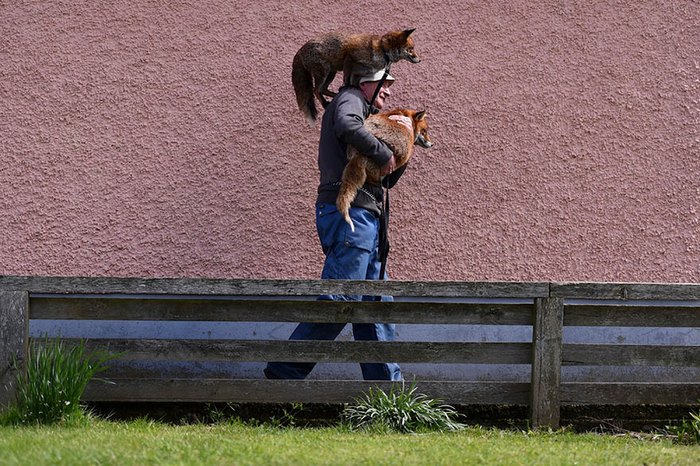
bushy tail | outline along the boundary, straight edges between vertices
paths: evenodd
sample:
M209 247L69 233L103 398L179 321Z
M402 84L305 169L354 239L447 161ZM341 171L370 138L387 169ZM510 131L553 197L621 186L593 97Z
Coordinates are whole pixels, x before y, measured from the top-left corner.
M292 70L292 82L296 96L298 106L300 110L306 117L310 124L314 123L317 117L318 112L314 101L313 86L313 78L311 74L305 67L299 53L294 56Z
M343 217L350 227L352 232L355 231L353 222L349 214L350 207L352 202L356 196L357 192L356 188L347 184L348 183L342 183L338 196L336 200L336 206Z
M344 218L346 222L350 225L351 231L355 231L353 222L349 215L350 207L356 196L358 191L364 184L367 178L366 171L368 161L367 157L361 155L350 145L348 151L349 160L342 174L342 180L338 196L336 200L336 206Z

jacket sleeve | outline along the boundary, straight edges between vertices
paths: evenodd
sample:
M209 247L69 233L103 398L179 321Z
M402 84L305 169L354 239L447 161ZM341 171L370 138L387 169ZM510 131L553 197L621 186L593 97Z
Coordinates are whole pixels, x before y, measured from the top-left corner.
M387 145L378 139L373 135L363 126L365 106L363 98L355 93L348 92L339 95L335 98L342 97L342 100L338 104L335 116L335 130L336 136L347 144L350 144L363 154L369 157L380 167L384 165L389 161L393 154Z

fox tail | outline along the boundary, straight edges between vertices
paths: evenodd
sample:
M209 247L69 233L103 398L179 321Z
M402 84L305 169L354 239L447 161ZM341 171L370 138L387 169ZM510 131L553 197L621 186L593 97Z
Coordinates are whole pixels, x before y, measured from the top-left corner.
M355 197L356 192L351 185L350 187L347 183L343 183L338 194L336 201L336 206L343 217L350 227L352 232L355 231L353 222L349 214L350 206Z
M293 59L292 74L292 82L296 96L298 106L300 110L306 117L310 124L314 123L317 117L318 112L314 101L313 86L313 78L310 72L304 66L303 61L298 52Z

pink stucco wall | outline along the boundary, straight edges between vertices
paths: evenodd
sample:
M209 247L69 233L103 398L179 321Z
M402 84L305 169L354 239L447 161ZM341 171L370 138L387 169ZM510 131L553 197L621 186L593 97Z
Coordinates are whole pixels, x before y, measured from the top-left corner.
M468 1L301 2L200 0L196 1L0 1L0 274L229 277L234 278L316 278L323 262L315 236L313 209L317 179L315 162L318 128L309 128L296 108L290 81L290 61L301 43L324 30L343 30L381 33L394 28L418 27L414 36L422 64L396 64L393 105L428 108L435 147L428 152L419 148L407 174L393 193L391 275L399 279L662 281L695 282L700 281L700 4L696 1L587 2L566 0Z

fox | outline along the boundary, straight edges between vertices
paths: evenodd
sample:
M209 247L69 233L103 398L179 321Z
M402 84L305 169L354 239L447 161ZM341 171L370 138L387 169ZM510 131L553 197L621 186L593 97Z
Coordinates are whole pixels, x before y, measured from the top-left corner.
M344 84L348 85L353 74L371 74L386 68L389 64L405 59L412 63L419 63L420 59L414 49L414 40L410 37L416 28L389 32L383 35L361 34L348 34L333 32L307 42L300 48L293 58L292 71L292 81L298 106L312 126L319 114L314 100L314 95L325 109L329 102L323 96L334 97L337 93L328 89L339 70L344 72Z
M364 121L364 127L379 139L386 143L394 153L397 169L407 163L412 156L414 145L419 145L427 149L433 146L428 134L428 127L425 110L419 111L408 109L395 109L390 111L371 115ZM356 196L359 189L367 182L374 184L380 184L380 168L375 162L352 146L348 145L347 154L348 162L342 174L341 184L336 202L336 207L350 227L351 231L355 231L354 224L349 214L350 206ZM393 115L404 115L411 119L413 129L412 133L405 125L389 118Z

